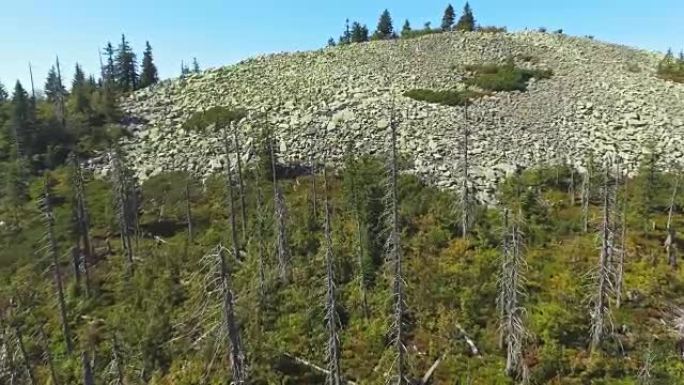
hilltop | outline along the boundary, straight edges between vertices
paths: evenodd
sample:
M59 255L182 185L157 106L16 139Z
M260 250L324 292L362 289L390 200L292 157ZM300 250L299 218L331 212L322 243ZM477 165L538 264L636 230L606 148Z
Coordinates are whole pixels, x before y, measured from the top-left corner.
M503 33L451 32L404 40L380 41L327 48L316 51L267 55L246 60L238 64L187 76L135 92L124 100L121 107L133 123L128 128L135 134L126 146L139 177L144 178L169 170L186 169L208 175L221 169L219 138L183 129L183 123L194 113L219 105L246 108L251 114L240 126L248 139L265 126L272 128L280 142L282 162L298 163L328 148L331 160L340 159L350 146L360 153L377 153L385 150L392 105L398 122L400 151L412 162L412 171L441 187L458 186L461 132L465 124L471 128L470 138L476 188L483 193L493 188L494 183L517 168L546 163L568 163L581 170L588 158L621 156L629 171L635 171L646 155L657 151L661 164L668 167L681 159L684 140L684 85L662 80L655 75L660 54L583 38L536 32ZM462 89L468 65L501 63L511 58L522 68L552 70L550 79L531 81L526 92L497 92L473 101L466 122L463 108L430 104L405 97L404 92L414 89ZM246 160L254 153L253 141L248 140ZM264 125L264 112L270 124Z

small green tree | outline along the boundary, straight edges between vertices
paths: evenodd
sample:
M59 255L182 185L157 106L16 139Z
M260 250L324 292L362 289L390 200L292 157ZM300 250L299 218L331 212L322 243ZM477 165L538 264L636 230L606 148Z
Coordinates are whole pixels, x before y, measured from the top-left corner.
M4 85L0 82L0 103L6 102L8 100L8 96L9 96L6 89Z
M455 27L456 30L461 31L474 31L475 29L476 21L473 14L472 10L468 2L466 2L463 12Z
M374 35L374 39L391 39L396 37L393 26L393 22L389 12L386 8L381 15L379 19L376 31Z
M121 42L117 50L117 53L115 61L115 78L122 91L132 91L136 89L139 79L136 56L127 40L122 33Z
M441 27L442 30L445 31L451 30L454 24L455 20L455 12L453 7L450 3L445 10L444 13L442 20Z
M351 43L358 43L365 42L369 40L369 33L368 29L365 25L361 25L359 22L355 22L352 24L351 35Z
M345 24L345 29L343 33L340 37L339 40L339 45L343 45L351 43L351 31L349 23L349 19L346 19Z
M406 19L401 32L401 36L404 37L408 36L412 30L412 28L408 19Z
M201 71L199 64L196 57L194 57L193 60L193 65L192 72L195 73L200 73Z
M142 69L140 79L140 87L143 88L149 86L158 82L158 72L153 60L152 52L152 48L149 42L146 42L146 47L144 53L143 52Z

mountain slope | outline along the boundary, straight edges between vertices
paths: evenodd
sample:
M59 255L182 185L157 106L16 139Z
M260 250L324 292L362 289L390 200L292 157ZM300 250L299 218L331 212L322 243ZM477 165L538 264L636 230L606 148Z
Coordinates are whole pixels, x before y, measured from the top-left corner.
M684 86L658 79L655 70L659 58L656 54L581 38L533 32L503 34L454 32L407 40L373 42L300 53L271 55L247 60L239 64L168 82L133 94L123 102L124 111L138 123L130 126L135 134L127 145L139 174L143 178L167 170L188 168L206 174L219 169L221 149L216 139L207 134L182 130L181 125L192 113L215 106L234 106L248 109L253 114L241 125L247 137L253 137L263 122L258 121L256 112L267 112L268 120L280 141L282 160L292 162L308 159L311 150L320 155L327 146L331 159L340 158L350 144L360 152L371 153L386 149L388 119L393 104L399 128L400 150L412 161L415 172L442 187L458 186L461 129L465 124L472 129L470 140L476 187L482 192L492 188L494 182L518 166L528 166L544 162L570 162L580 168L592 152L597 157L620 155L630 170L636 169L643 155L653 148L664 155L659 159L667 166L681 158L684 139ZM429 104L404 97L402 93L413 88L447 89L462 86L466 65L501 62L512 56L518 66L553 70L551 79L531 83L527 92L497 93L474 102L466 124L463 108Z

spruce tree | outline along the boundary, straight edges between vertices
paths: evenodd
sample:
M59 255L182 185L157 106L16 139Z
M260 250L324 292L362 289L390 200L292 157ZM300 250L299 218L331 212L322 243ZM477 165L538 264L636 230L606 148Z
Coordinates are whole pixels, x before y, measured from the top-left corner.
M116 79L116 70L114 58L115 53L111 42L108 42L104 50L105 54L107 58L107 63L102 69L102 78L103 83L110 86L114 84Z
M62 84L57 72L55 66L51 66L47 76L44 88L44 92L47 100L53 103L57 102L62 97L68 93Z
M402 28L401 35L402 37L406 37L412 30L410 23L408 19L406 19L404 24Z
M92 89L88 84L84 73L78 62L75 66L75 72L73 77L70 102L71 105L76 112L85 113L90 110L90 101L89 94Z
M381 15L378 24L377 29L374 35L375 39L391 39L395 37L393 25L391 16L388 10L386 8Z
M329 47L333 47L336 46L336 42L335 42L334 38L330 37L327 42L327 46Z
M199 73L201 72L199 64L196 57L194 57L193 60L193 65L192 72L195 73Z
M454 28L459 31L474 31L476 22L470 6L468 2L466 2L462 15Z
M149 86L158 82L158 72L153 60L152 52L152 48L149 42L146 42L146 46L145 50L143 54L142 66L140 78L140 87L143 88Z
M345 26L345 30L342 35L339 39L339 44L342 45L349 44L351 41L351 32L349 23L349 19L346 19Z
M447 31L451 30L454 24L455 20L455 12L453 7L450 3L445 10L444 13L442 20L441 27L442 31Z
M86 84L86 80L85 75L81 67L78 63L76 63L75 68L75 70L72 83L72 90L79 87L83 86Z
M3 103L7 101L9 96L6 89L4 85L0 82L0 103Z
M127 40L126 40L125 35L122 34L121 42L118 48L115 63L115 78L120 88L124 91L131 91L135 90L138 83L138 78L136 56Z
M357 22L352 23L351 36L351 42L355 43L366 42L369 38L368 34L369 34L368 28L364 25Z
M19 81L17 80L12 98L12 108L11 112L10 125L13 136L13 140L15 145L16 155L19 157L27 155L31 133L32 110L32 103L27 93Z

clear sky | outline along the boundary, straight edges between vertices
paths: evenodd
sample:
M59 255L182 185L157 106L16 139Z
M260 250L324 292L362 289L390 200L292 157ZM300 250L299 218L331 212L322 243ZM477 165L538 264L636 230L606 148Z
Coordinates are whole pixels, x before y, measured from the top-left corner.
M116 45L124 32L141 59L146 39L150 41L161 78L178 76L181 61L189 62L196 56L202 68L226 65L256 54L317 48L324 45L330 36L339 36L346 18L364 23L374 30L380 11L388 7L394 19L395 28L399 29L407 17L414 26L421 26L427 20L437 27L448 0L241 0L3 0L0 15L0 80L10 89L18 78L28 87L28 61L33 64L36 86L41 89L49 67L59 54L65 74L70 79L75 62L81 63L88 74L99 72L98 49L110 41ZM571 35L593 35L598 39L660 51L672 47L677 51L684 47L684 0L472 0L471 4L478 22L484 25L508 26L509 30L532 29L544 26L550 30L561 28ZM460 0L451 2L459 13L465 3Z

